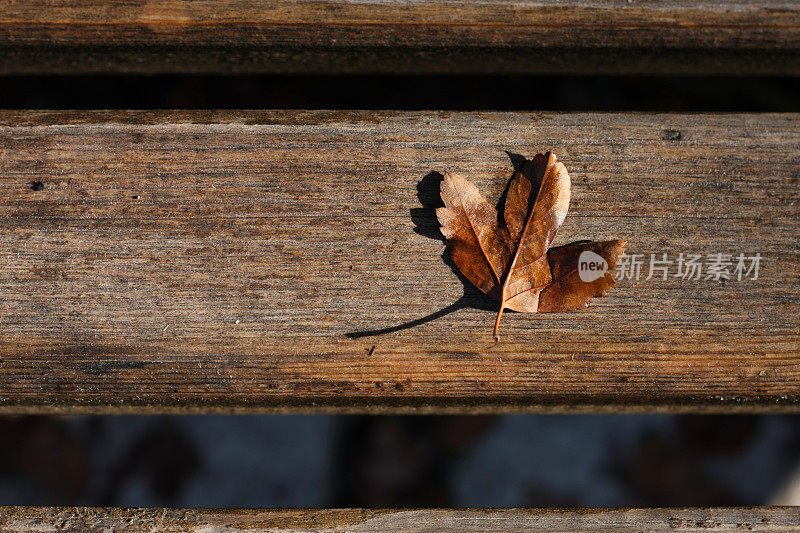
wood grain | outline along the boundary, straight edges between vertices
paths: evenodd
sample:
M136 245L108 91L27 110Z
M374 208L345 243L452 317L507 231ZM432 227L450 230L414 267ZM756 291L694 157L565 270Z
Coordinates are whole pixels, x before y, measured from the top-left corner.
M719 532L781 532L796 531L800 525L800 511L790 507L641 509L586 509L564 510L537 509L391 510L344 509L338 510L218 510L0 507L0 533L19 533L32 531L77 532L174 532L217 533L234 531L291 533L296 532L358 533L443 532L546 532L550 533L625 532L649 533L673 531L682 532L714 531Z
M517 0L452 2L445 0L336 1L298 0L198 0L184 3L165 0L51 0L44 5L38 0L16 0L0 3L0 73L152 72L409 73L735 73L796 75L800 66L800 5L797 1L693 0L566 0L558 1Z
M800 411L800 114L615 114L267 111L239 112L2 112L0 123L0 412L312 411L317 412L672 411ZM504 150L528 155L552 148L569 169L573 185L570 211L554 245L582 239L626 239L626 253L647 256L640 280L620 280L611 292L581 312L534 315L510 313L504 319L502 342L494 343L490 330L497 306L451 270L434 213L440 173L447 169L470 178L492 201L500 197L513 168ZM647 278L650 253L677 260L679 254L762 254L758 280L686 280L673 276Z

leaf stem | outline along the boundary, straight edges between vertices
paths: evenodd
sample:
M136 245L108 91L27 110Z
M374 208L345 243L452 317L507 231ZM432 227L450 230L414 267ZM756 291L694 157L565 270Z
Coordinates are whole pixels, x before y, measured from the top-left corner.
M494 327L494 342L498 342L500 338L499 335L499 327L502 315L505 308L505 301L502 299L499 311L497 315Z

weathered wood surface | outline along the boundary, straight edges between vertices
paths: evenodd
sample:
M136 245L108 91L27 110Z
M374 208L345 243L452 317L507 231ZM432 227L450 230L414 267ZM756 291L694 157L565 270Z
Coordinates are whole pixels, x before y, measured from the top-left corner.
M551 72L564 73L739 73L796 75L800 66L800 4L796 1L746 0L596 0L461 2L442 0L336 1L332 0L248 1L237 0L178 2L166 0L56 0L45 3L35 0L16 0L0 2L0 72L32 73L43 72L225 72L344 73L348 72L465 73Z
M4 112L0 116L0 410L8 412L153 411L245 411L454 412L563 410L800 411L800 116L785 114L743 115L384 112ZM572 206L555 244L582 239L627 239L627 253L646 256L640 280L624 280L582 312L537 315L510 313L504 319L501 343L490 335L497 305L457 276L443 259L444 248L433 211L438 199L438 173L447 169L468 176L491 200L500 197L513 168L504 150L530 155L552 147L572 173ZM675 261L680 254L762 254L758 280L684 280L674 264L666 281L649 275L649 253Z
M800 526L800 510L789 507L641 509L587 509L565 510L536 509L386 510L347 509L337 510L191 510L169 509L71 508L46 508L0 507L0 533L19 533L33 531L74 532L186 532L209 533L238 531L259 532L349 532L390 533L413 532L546 532L550 533L623 532L651 533L672 531L683 532L713 531L718 532L782 532L797 531Z

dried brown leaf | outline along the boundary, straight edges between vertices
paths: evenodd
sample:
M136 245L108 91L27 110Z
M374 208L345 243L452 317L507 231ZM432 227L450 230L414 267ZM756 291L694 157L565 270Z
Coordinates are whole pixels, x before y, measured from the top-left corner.
M594 297L604 295L607 290L614 286L615 280L610 272L617 264L619 258L623 252L626 241L617 240L599 242L577 243L551 249L547 254L551 268L553 279L551 283L541 291L540 295L538 312L558 312L574 310L589 306L588 302ZM595 253L604 259L608 266L602 276L590 281L582 280L579 273L578 264L580 255L586 251Z
M496 298L499 297L501 285L512 251L507 231L499 224L496 210L472 183L461 177L445 172L440 191L446 207L438 208L436 211L443 235L447 238L452 259L464 275L476 286L484 292Z
M436 210L454 262L464 275L483 292L501 302L495 324L495 339L499 339L499 325L504 309L525 312L552 312L573 310L586 306L592 297L604 294L614 283L613 277L608 271L596 279L584 281L579 274L578 261L584 251L595 253L606 262L608 270L614 267L624 248L625 241L610 241L574 244L548 250L567 214L570 197L570 179L566 168L551 151L525 161L515 172L510 183L503 212L504 226L499 222L497 211L470 181L446 172L441 187L441 196L446 206Z

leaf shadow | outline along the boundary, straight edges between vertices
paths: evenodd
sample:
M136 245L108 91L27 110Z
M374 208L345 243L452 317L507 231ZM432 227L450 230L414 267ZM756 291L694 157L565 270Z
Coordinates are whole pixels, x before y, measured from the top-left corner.
M470 282L461 272L451 258L449 250L445 249L441 257L444 264L448 266L463 286L463 295L451 304L439 310L416 319L393 326L378 329L349 332L344 335L352 339L388 334L416 327L448 315L461 309L468 308L489 311L497 311L497 304ZM435 212L436 208L445 206L440 196L440 185L444 177L441 173L432 170L417 183L417 197L422 207L410 209L410 216L415 225L414 232L425 237L441 241L446 245L446 239L440 230L440 226ZM525 160L525 156L506 151L516 171ZM498 217L500 217L510 183L510 179L498 203Z

